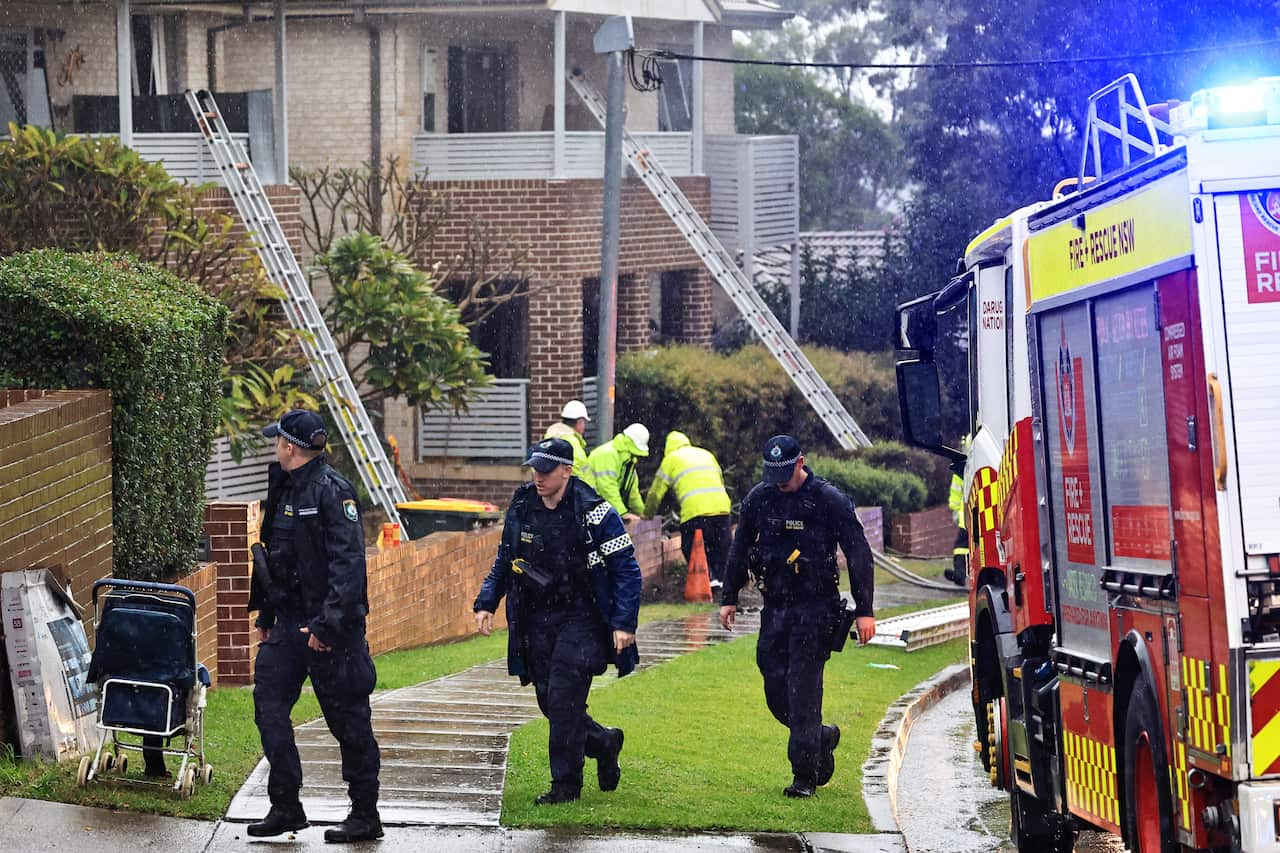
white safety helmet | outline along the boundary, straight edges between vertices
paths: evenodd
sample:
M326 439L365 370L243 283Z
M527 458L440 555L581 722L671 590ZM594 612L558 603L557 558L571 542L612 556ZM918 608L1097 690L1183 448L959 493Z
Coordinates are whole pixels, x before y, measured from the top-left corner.
M586 419L587 421L591 420L586 407L582 401L578 400L569 400L562 409L561 414L562 419L571 420Z
M649 430L643 425L639 423L632 423L623 430L623 434L631 440L635 445L640 453L647 456L649 452L649 444L650 435Z

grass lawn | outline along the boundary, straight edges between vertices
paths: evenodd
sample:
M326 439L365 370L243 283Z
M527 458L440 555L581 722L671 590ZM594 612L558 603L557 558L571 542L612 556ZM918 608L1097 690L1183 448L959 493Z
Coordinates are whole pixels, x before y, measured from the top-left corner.
M205 819L221 818L235 794L261 758L260 740L253 719L253 696L250 688L230 687L210 690L206 712L205 739L206 759L215 766L214 780L210 787L198 784L191 800L182 800L170 789L102 781L81 789L74 784L78 761L57 765L47 763L15 761L11 754L0 754L0 796L14 796L149 813ZM507 635L504 630L486 638L478 636L453 643L387 653L377 657L378 690L390 690L427 681L507 656ZM655 603L641 608L641 622L678 618L711 609L709 605ZM304 692L292 715L295 725L320 717L318 703L310 692ZM140 777L142 762L140 753L129 754L130 775ZM170 769L176 769L176 759L169 758Z
M826 722L840 725L842 732L834 780L809 801L792 801L781 795L791 776L786 754L787 732L767 711L755 658L754 636L692 654L623 679L591 695L591 714L603 724L626 729L620 790L607 795L596 789L594 761L586 762L583 800L573 805L534 807L533 798L550 786L546 752L547 724L542 718L519 728L511 739L501 823L516 826L601 826L651 829L867 832L872 829L860 794L861 766L869 753L871 737L890 703L947 665L964 660L964 640L911 653L884 647L850 647L827 663L824 708ZM901 669L888 670L869 667L873 663L892 663Z

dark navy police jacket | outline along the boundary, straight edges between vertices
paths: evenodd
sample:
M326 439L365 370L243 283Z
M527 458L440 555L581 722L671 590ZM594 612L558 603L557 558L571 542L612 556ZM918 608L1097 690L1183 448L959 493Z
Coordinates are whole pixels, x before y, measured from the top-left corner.
M593 597L603 623L611 630L636 631L642 586L641 575L630 536L617 512L593 490L575 476L570 478L563 500L571 501L576 524L573 529L579 538L577 552L585 554ZM510 674L520 676L522 683L529 683L528 668L523 656L523 632L529 616L520 583L513 583L512 559L518 555L522 522L527 510L540 499L532 482L517 488L506 514L503 532L496 559L473 605L473 610L495 612L504 594L509 632L508 666ZM634 644L616 656L610 638L609 654L621 677L630 673L638 663L638 650Z

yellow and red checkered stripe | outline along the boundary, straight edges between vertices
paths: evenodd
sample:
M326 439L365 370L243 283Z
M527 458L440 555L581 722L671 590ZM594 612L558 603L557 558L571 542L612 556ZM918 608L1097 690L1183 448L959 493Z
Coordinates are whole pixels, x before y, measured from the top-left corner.
M1178 816L1181 827L1188 830L1192 829L1190 819L1190 799L1188 787L1188 776L1186 750L1186 745L1180 737L1174 737L1174 764L1169 767L1170 779L1170 789L1178 805Z
M1005 447L996 481L994 498L996 505L1002 509L1005 501L1012 490L1013 482L1016 478L1018 469L1018 459L1017 455L1018 443L1018 430L1014 429L1009 435Z
M1280 660L1253 660L1248 663L1251 712L1251 745L1252 775L1259 776L1280 773Z
M1225 757L1230 758L1230 703L1225 665L1218 664L1216 680L1212 675L1213 669L1210 663L1202 659L1185 656L1181 658L1183 677L1183 691L1187 707L1187 742L1189 746L1209 755L1217 756L1219 744L1225 748ZM1277 739L1280 744L1280 730L1277 730Z
M996 511L998 504L996 486L997 475L993 468L987 466L977 470L972 483L969 498L969 518L976 516L976 524L971 531L971 537L975 545L976 565L983 566L998 566L998 556L994 551L994 535L996 528Z
M1066 789L1068 804L1077 810L1114 825L1119 826L1119 803L1117 793L1117 784L1115 750L1112 746L1086 738L1067 730L1064 734L1064 752L1066 760Z

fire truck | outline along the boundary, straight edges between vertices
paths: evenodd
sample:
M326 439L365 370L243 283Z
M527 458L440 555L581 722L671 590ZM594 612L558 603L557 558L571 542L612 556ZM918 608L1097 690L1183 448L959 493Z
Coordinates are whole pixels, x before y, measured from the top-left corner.
M1280 851L1280 381L1280 77L1198 92L1188 102L1148 105L1134 76L1128 74L1091 96L1079 173L1056 186L1051 199L1013 211L973 239L947 285L897 308L898 387L907 440L948 457L963 475L969 533L970 665L978 750L995 786L1010 793L1012 839L1018 851L1066 851L1081 828L1120 834L1131 851L1212 850ZM967 356L968 427L963 441L947 442L943 398L941 346L950 336Z

